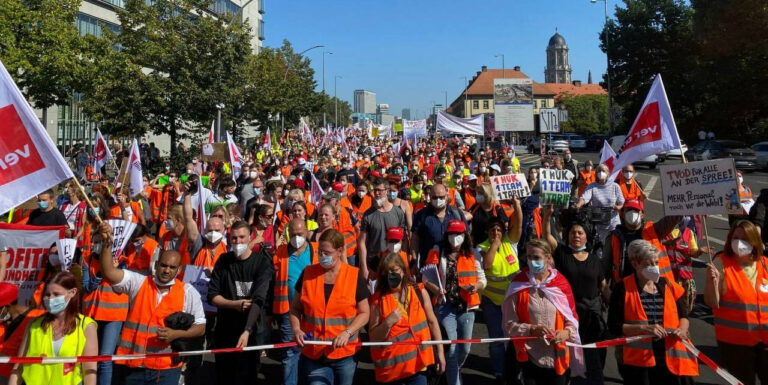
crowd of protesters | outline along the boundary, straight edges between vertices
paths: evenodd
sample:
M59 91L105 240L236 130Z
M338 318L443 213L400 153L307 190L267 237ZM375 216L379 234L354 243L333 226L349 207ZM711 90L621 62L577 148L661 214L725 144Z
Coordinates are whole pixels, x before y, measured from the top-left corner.
M688 318L698 291L692 276L693 260L703 254L716 254L706 269L705 303L713 309L716 340L724 367L746 384L768 383L768 269L764 255L765 198L757 203L756 215L734 219L723 251L701 247L701 219L694 217L647 218L644 203L647 197L629 165L612 181L608 165L576 162L568 151L525 170L510 146L497 151L455 139L372 139L365 133L345 129L343 141L318 131L314 140L294 134L282 137L276 147L245 150L242 166L196 159L181 170L166 166L158 175L145 175L142 193L133 197L105 176L88 188L87 197L73 184L37 195L37 210L17 210L12 220L34 226L66 226L66 236L78 240L73 266L56 265L57 246L50 246L48 262L30 304L20 304L16 285L0 284L1 355L32 357L144 354L296 342L296 346L280 349L281 377L268 379L269 384L353 384L362 348L352 342L396 342L472 338L475 322L483 321L490 337L533 337L489 344L491 373L499 384L602 384L607 350L570 347L565 343L584 344L622 336L650 335L654 338L617 347L615 357L625 384L690 384L698 374L697 359L683 344L690 339ZM0 364L0 384L193 384L201 380L201 356L148 356L138 359L68 364ZM445 344L396 344L369 348L377 383L422 385L441 376L448 385L460 384L471 343ZM215 383L232 385L256 382L263 352L253 351L215 354ZM541 168L567 169L573 187L570 207L539 204ZM500 201L490 182L492 175L525 173L532 195ZM126 248L114 259L112 229L103 219L123 219L137 224ZM192 271L201 271L208 285L193 285ZM152 162L160 162L153 145L143 150ZM1 248L3 270L8 260Z

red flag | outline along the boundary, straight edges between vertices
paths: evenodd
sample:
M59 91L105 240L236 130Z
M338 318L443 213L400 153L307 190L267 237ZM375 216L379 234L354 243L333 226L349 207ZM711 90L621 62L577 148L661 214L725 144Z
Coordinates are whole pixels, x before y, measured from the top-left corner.
M235 144L229 132L227 132L227 140L230 158L232 166L232 175L235 180L239 177L241 172L244 161L241 153L238 148Z
M96 169L99 170L106 164L108 160L112 158L112 155L108 147L107 143L103 137L99 129L97 127L97 132L93 155Z
M271 148L271 137L270 130L268 127L265 136L264 142L262 146L262 147L267 149Z
M312 204L317 205L321 203L324 192L319 182L316 178L312 172L311 177L311 194L310 199Z
M208 143L211 144L215 142L215 121L212 121L211 128L209 132Z
M610 174L613 170L616 157L615 153L612 148L609 144L605 139L601 154L600 164L605 164L609 169Z

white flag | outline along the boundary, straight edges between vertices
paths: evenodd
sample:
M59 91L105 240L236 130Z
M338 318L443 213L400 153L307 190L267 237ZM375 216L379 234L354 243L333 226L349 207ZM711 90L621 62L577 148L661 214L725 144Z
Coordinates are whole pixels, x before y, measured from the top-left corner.
M613 180L623 167L648 156L658 154L665 151L680 148L680 141L669 103L664 88L661 75L657 75L638 115L625 139L617 156L610 180Z
M212 121L208 139L208 143L210 144L215 142L215 121Z
M312 204L319 205L322 201L323 196L324 192L319 182L316 178L312 172L311 177L311 194L310 199Z
M235 180L239 177L241 172L243 163L244 163L242 155L240 151L234 142L229 132L227 132L227 140L229 151L230 158L232 166L232 175Z
M200 234L205 234L205 229L207 224L205 208L205 204L208 198L205 193L205 190L202 184L202 177L198 177L198 203L196 209L197 213L197 217L196 221L198 226L198 230Z
M137 224L132 222L120 219L109 219L104 221L109 224L113 231L112 259L116 261L122 253L132 236Z
M40 193L63 181L74 177L72 171L64 160L45 129L1 62L0 63L0 215L21 204Z
M53 266L62 266L62 270L69 271L72 265L74 258L77 240L70 238L62 238L57 241L57 250L58 256L55 261L52 257L49 260Z
M609 172L613 171L616 155L614 151L610 145L607 140L605 140L602 148L601 155L600 164L604 164L609 167Z
M143 180L141 160L139 148L137 140L134 137L131 147L129 164L126 172L130 174L130 184L129 182L130 190L130 197L134 197L140 194L143 189Z
M107 143L103 137L99 129L97 129L96 141L94 145L94 151L93 155L96 169L99 170L106 164L108 160L112 158L112 155L108 147Z

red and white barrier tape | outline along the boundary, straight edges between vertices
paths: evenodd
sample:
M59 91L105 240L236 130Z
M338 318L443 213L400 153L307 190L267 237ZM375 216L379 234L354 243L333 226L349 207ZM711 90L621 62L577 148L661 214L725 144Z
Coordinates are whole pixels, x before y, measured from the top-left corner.
M124 355L107 355L68 357L0 357L0 364L68 364L75 363L132 360L165 357L183 357L210 354L220 354L277 349L297 346L296 342L281 343L252 346L241 348L228 348L177 352ZM422 341L374 342L356 342L348 344L353 346L370 347L399 346L406 345L445 345L467 343L487 343L531 340L541 337L529 337L492 338ZM682 339L684 346L703 363L731 385L743 385L742 383L687 341ZM624 337L581 345L569 342L565 343L569 346L589 349L619 346L642 340L654 339L652 335L642 335L640 336ZM320 341L306 340L305 345L332 345L332 341Z

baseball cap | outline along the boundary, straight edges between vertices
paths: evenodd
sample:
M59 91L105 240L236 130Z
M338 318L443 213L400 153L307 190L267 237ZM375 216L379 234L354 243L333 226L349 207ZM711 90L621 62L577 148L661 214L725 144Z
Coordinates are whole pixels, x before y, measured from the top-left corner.
M475 174L471 174L466 178L468 182L469 181L477 180L477 176Z
M450 234L463 233L466 231L466 227L463 221L455 219L448 221L448 224L446 232L446 233Z
M332 188L334 191L341 192L343 191L344 187L342 183L337 181L332 184Z
M10 304L17 300L18 296L18 286L9 283L3 282L0 285L0 307L9 305Z
M493 164L489 167L492 169L500 173L501 171L500 166L497 164Z
M402 228L400 227L388 227L386 233L386 240L391 240L400 241L403 239L404 233Z
M340 199L341 197L341 195L336 191L331 191L323 195L323 199L328 200L336 199Z
M300 165L304 165L306 162L307 161L303 158L299 158L298 160L298 164Z
M626 200L623 206L623 210L634 209L639 211L643 211L644 210L644 206L642 201L635 199L629 199L631 200Z
M294 182L294 187L297 188L304 188L305 186L305 184L303 180L299 178L297 178Z
M377 171L373 171L371 174L372 176L377 178L381 177L381 174Z

